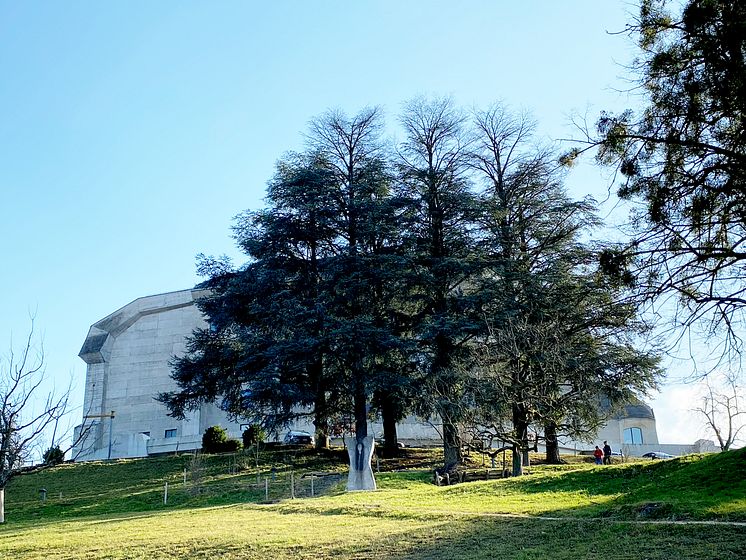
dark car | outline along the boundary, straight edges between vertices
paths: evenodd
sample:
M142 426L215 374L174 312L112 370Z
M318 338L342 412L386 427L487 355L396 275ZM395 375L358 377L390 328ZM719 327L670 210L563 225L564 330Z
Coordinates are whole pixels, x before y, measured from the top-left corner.
M314 436L307 432L301 431L289 431L285 436L282 443L289 445L314 445L315 441Z
M657 459L671 459L677 456L663 452L659 451L655 451L653 452L649 452L642 455L643 458L649 458L654 460Z

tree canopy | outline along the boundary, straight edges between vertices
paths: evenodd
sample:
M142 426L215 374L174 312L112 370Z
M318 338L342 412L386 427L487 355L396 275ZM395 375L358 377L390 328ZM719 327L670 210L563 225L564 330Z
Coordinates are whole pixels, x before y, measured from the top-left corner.
M446 465L461 461L462 433L467 424L500 426L500 436L513 445L516 457L529 448L529 431L551 431L552 436L585 434L604 417L596 404L602 397L617 402L649 388L658 372L654 355L634 348L645 329L637 319L635 307L622 300L623 284L597 270L597 254L582 238L597 222L591 200L571 200L554 150L536 144L532 119L496 105L484 111L464 112L448 99L416 98L404 106L400 119L404 139L393 149L381 142L382 115L378 109L365 109L352 117L331 110L311 122L306 152L284 156L267 188L267 208L239 215L233 232L249 262L237 268L219 259L202 258L200 265L209 294L198 303L209 324L191 336L186 355L173 361L173 376L180 390L159 396L177 416L207 401L218 401L227 412L274 429L305 415L313 418L319 443L327 440L335 416L352 417L358 442L367 436L371 415L382 415L388 450L396 451L395 423L409 413L440 418Z
M742 327L746 305L746 252L743 245L746 239L746 188L746 5L739 0L688 0L680 13L671 13L663 0L643 0L637 20L626 30L637 39L640 55L633 68L645 98L642 110L602 114L597 124L599 136L590 140L598 149L598 161L616 167L622 178L618 196L633 203L629 242L608 252L604 261L608 270L623 274L628 267L633 273L628 275L643 297L671 302L679 326L704 325L710 334L725 331L726 351L740 349L738 330Z

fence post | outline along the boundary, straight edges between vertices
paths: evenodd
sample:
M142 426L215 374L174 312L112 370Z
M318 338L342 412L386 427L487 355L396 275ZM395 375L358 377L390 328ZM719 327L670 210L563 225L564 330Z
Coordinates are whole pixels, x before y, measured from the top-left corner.
M168 482L165 482L164 489L164 496L163 501L164 505L167 505L168 495Z
M295 499L294 477L294 473L292 470L291 472L290 482L291 484L291 499Z
M268 497L268 482L269 478L267 477L265 477L265 485L264 483L265 489L265 501L269 502Z
M310 478L311 484L311 497L313 497L315 496L314 487L314 476L312 473Z

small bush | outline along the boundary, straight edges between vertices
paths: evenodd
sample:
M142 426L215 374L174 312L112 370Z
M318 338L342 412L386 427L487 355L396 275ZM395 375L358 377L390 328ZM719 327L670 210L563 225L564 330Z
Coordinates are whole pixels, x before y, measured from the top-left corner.
M236 439L228 439L227 431L220 426L211 426L205 430L202 439L202 450L207 453L234 452L241 448L241 442Z
M251 424L242 434L242 440L244 448L248 448L256 444L263 443L266 437L266 433L262 427L258 424Z
M225 429L220 426L211 426L206 429L202 438L202 448L205 453L217 453L223 451L223 447L228 439L227 432Z
M64 460L65 452L61 450L59 446L53 446L46 450L43 455L43 461L45 465L55 465L63 462Z

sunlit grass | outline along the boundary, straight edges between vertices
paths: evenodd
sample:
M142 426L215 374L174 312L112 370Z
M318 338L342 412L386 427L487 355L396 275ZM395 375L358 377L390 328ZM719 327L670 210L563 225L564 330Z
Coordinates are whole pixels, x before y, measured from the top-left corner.
M691 456L664 462L646 462L600 467L583 464L532 467L532 475L519 478L471 482L447 487L434 486L429 469L378 473L376 492L345 493L343 475L315 481L322 496L308 499L309 479L297 479L304 472L345 472L339 456L318 457L311 453L288 456L264 455L259 473L241 457L205 457L198 485L183 476L191 458L186 456L61 466L40 474L16 479L8 489L6 506L8 523L0 528L0 559L209 558L405 558L447 560L458 558L582 558L602 555L606 558L743 558L744 527L659 526L627 524L623 520L674 519L746 520L746 450L709 456ZM303 499L289 500L290 472ZM271 481L269 503L265 505L264 479ZM169 503L163 505L163 484L169 482ZM39 501L38 488L47 488L47 502ZM561 519L556 521L536 520L536 515Z
M323 510L311 513L292 512L281 506L245 505L184 510L138 515L83 519L5 531L0 540L0 557L24 560L167 558L290 558L326 560L348 558L418 559L449 560L456 558L501 558L510 550L510 557L522 559L550 557L560 559L591 558L600 549L608 559L648 558L657 560L671 557L673 550L678 558L740 559L745 530L731 527L707 528L707 538L703 538L701 527L681 526L674 527L617 525L595 521L548 521L505 519L485 519L447 515L404 516L376 513Z

